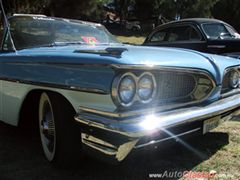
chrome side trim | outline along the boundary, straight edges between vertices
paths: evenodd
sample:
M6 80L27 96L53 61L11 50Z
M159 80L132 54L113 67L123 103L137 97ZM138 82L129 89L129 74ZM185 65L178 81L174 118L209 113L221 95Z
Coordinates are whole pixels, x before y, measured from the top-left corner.
M201 128L198 128L182 133L166 138L158 140L151 141L148 143L138 145L134 147L136 149L151 145L152 145L162 142L172 139L175 139L182 136L196 132L201 130Z
M222 48L226 48L226 46L224 45L209 45L206 47L211 48L217 48L221 49Z
M101 94L105 95L110 93L104 91L100 89L89 88L85 88L73 86L62 85L58 84L53 84L40 82L36 82L25 80L16 79L10 78L0 77L0 80L11 82L17 83L26 84L32 85L45 87L52 88L64 89L65 90L77 91L91 93Z

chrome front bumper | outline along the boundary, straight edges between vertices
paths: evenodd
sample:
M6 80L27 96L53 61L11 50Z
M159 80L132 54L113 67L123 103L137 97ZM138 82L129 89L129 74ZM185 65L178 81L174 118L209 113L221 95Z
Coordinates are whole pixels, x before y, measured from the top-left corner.
M128 115L121 116L121 114L102 112L96 110L84 108L80 108L80 113L76 115L75 120L82 126L82 143L87 146L92 148L106 155L115 157L118 161L122 161L134 148L138 148L182 136L198 131L202 131L202 127L201 123L191 129L179 133L171 132L171 136L163 139L152 140L148 142L140 143L143 138L154 136L169 129L184 125L189 126L194 123L203 121L217 116L221 118L220 122L226 121L240 115L240 95L235 95L214 102L204 106L198 106L178 109L166 112L157 112L153 110L152 111L144 112L144 114L135 114L133 117L130 112L128 117Z

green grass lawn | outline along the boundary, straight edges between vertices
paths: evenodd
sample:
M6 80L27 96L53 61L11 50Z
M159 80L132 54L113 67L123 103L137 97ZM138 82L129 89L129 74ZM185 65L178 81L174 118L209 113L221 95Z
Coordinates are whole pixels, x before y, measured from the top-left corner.
M116 36L119 41L123 43L128 43L140 45L144 42L145 38L146 37L140 36Z
M213 170L217 172L218 178L215 178L220 180L223 179L228 179L239 180L240 178L240 122L234 121L230 121L222 125L213 132L218 133L224 133L228 136L228 140L227 144L223 145L219 150L215 152L214 148L211 148L217 144L221 145L223 141L223 139L219 139L206 141L206 148L205 150L211 157L202 162L193 168L192 170L197 171L209 171Z

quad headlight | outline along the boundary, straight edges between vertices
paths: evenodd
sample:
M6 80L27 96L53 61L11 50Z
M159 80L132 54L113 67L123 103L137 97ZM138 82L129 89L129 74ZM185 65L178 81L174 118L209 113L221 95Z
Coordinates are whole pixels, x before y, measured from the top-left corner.
M122 75L119 76L114 80L112 90L112 96L114 101L118 106L127 107L131 106L133 103L137 102L146 104L147 103L151 102L156 93L156 83L155 78L153 74L149 72L144 72L138 76L132 73L126 73Z
M231 88L237 88L239 85L239 75L238 71L235 70L230 73L230 77L229 81Z
M122 77L119 83L118 90L118 94L121 104L123 104L125 106L130 106L133 102L134 96L135 98L136 90L136 84L134 76L130 74L127 74L123 77Z
M137 90L138 96L139 98L142 103L146 103L150 102L155 94L156 90L156 84L154 76L150 73L143 73L139 79L138 82L138 92Z

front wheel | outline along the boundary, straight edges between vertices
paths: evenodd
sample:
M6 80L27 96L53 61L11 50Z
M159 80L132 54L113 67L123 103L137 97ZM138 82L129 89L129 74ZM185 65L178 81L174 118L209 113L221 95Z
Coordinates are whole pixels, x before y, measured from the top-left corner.
M57 94L49 92L47 93L43 92L40 98L39 107L39 125L40 137L43 150L44 154L46 158L49 162L60 163L75 159L74 154L75 156L74 150L80 151L80 141L81 143L80 133L74 123L74 116L75 112L70 105L64 98Z
M50 100L47 94L45 93L43 93L40 98L39 111L39 125L40 135L42 146L44 153L44 154L48 161L52 162L55 156L56 152L56 133L55 122L54 118L52 105Z

